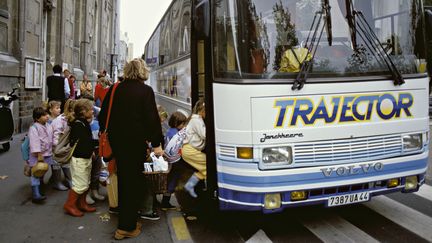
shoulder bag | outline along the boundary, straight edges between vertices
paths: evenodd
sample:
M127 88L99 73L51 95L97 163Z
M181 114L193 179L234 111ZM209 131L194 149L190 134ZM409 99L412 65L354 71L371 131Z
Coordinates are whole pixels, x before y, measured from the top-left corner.
M108 134L108 128L113 100L115 91L119 83L115 83L110 98L108 110L106 120L105 130L100 134L99 139L99 156L104 157L102 158L108 159L112 158L112 151L111 147L109 143Z

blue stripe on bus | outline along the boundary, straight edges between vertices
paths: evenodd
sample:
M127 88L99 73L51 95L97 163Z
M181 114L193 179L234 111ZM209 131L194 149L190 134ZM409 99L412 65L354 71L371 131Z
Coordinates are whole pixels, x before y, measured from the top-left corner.
M304 173L287 175L269 176L245 176L226 173L219 171L218 174L218 179L219 183L223 183L228 185L248 187L268 187L293 186L302 185L312 183L336 182L351 179L357 179L374 176L378 176L413 170L426 168L428 163L428 156L427 158L411 161L407 161L399 163L384 165L384 169L381 171L376 171L371 168L367 174L361 173L354 175L338 176L334 170L330 177L325 177L323 172ZM331 168L335 166L327 166ZM258 170L256 174L260 174Z

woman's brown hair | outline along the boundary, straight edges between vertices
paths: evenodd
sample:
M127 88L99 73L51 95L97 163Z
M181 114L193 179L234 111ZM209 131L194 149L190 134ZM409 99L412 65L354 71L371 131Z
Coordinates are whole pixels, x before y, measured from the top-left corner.
M170 117L168 123L170 127L175 128L179 127L182 124L186 124L188 117L183 114L182 112L176 111Z
M92 109L93 109L93 103L91 100L85 99L78 99L80 100L75 100L73 106L73 113L70 113L68 116L68 122L71 123L75 121L76 119L80 118L84 118L84 112L86 112Z

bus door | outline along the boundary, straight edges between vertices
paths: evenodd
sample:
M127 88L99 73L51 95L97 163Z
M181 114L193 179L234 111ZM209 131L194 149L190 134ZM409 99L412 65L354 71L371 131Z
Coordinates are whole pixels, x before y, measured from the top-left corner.
M207 157L207 191L212 193L208 195L217 196L212 192L216 192L217 182L216 170L215 153L214 117L213 106L211 60L211 44L210 40L211 30L211 8L209 0L193 0L192 35L191 61L192 85L192 108L199 99L205 99L206 115L205 121L206 127L206 150L205 150Z

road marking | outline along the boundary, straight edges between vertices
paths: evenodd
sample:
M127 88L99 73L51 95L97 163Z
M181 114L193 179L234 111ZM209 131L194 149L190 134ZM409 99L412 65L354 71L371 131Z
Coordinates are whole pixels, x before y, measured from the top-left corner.
M339 242L343 243L348 242L369 242L378 243L378 241L360 229L350 223L344 219L338 216L329 216L323 219L303 220L302 224L307 228L320 239L324 242Z
M183 217L172 217L171 220L175 232L176 238L179 241L191 240L191 237L185 221Z
M429 241L432 241L432 232L431 228L432 222L432 218L425 215L411 208L393 200L384 196L380 196L378 197L374 197L371 202L363 204L380 214L397 224L405 228L423 238Z
M165 213L167 220L171 238L172 242L177 243L179 242L184 243L193 243L188 227L184 219L182 214L179 211L175 210L167 210ZM174 205L178 205L177 201L175 197L171 197L174 201Z
M260 230L255 233L250 239L245 242L247 243L272 243L272 242L268 237L263 230L260 229Z
M414 193L415 194L424 198L428 200L432 201L432 186L426 185L428 184L423 184L419 189L419 191Z

